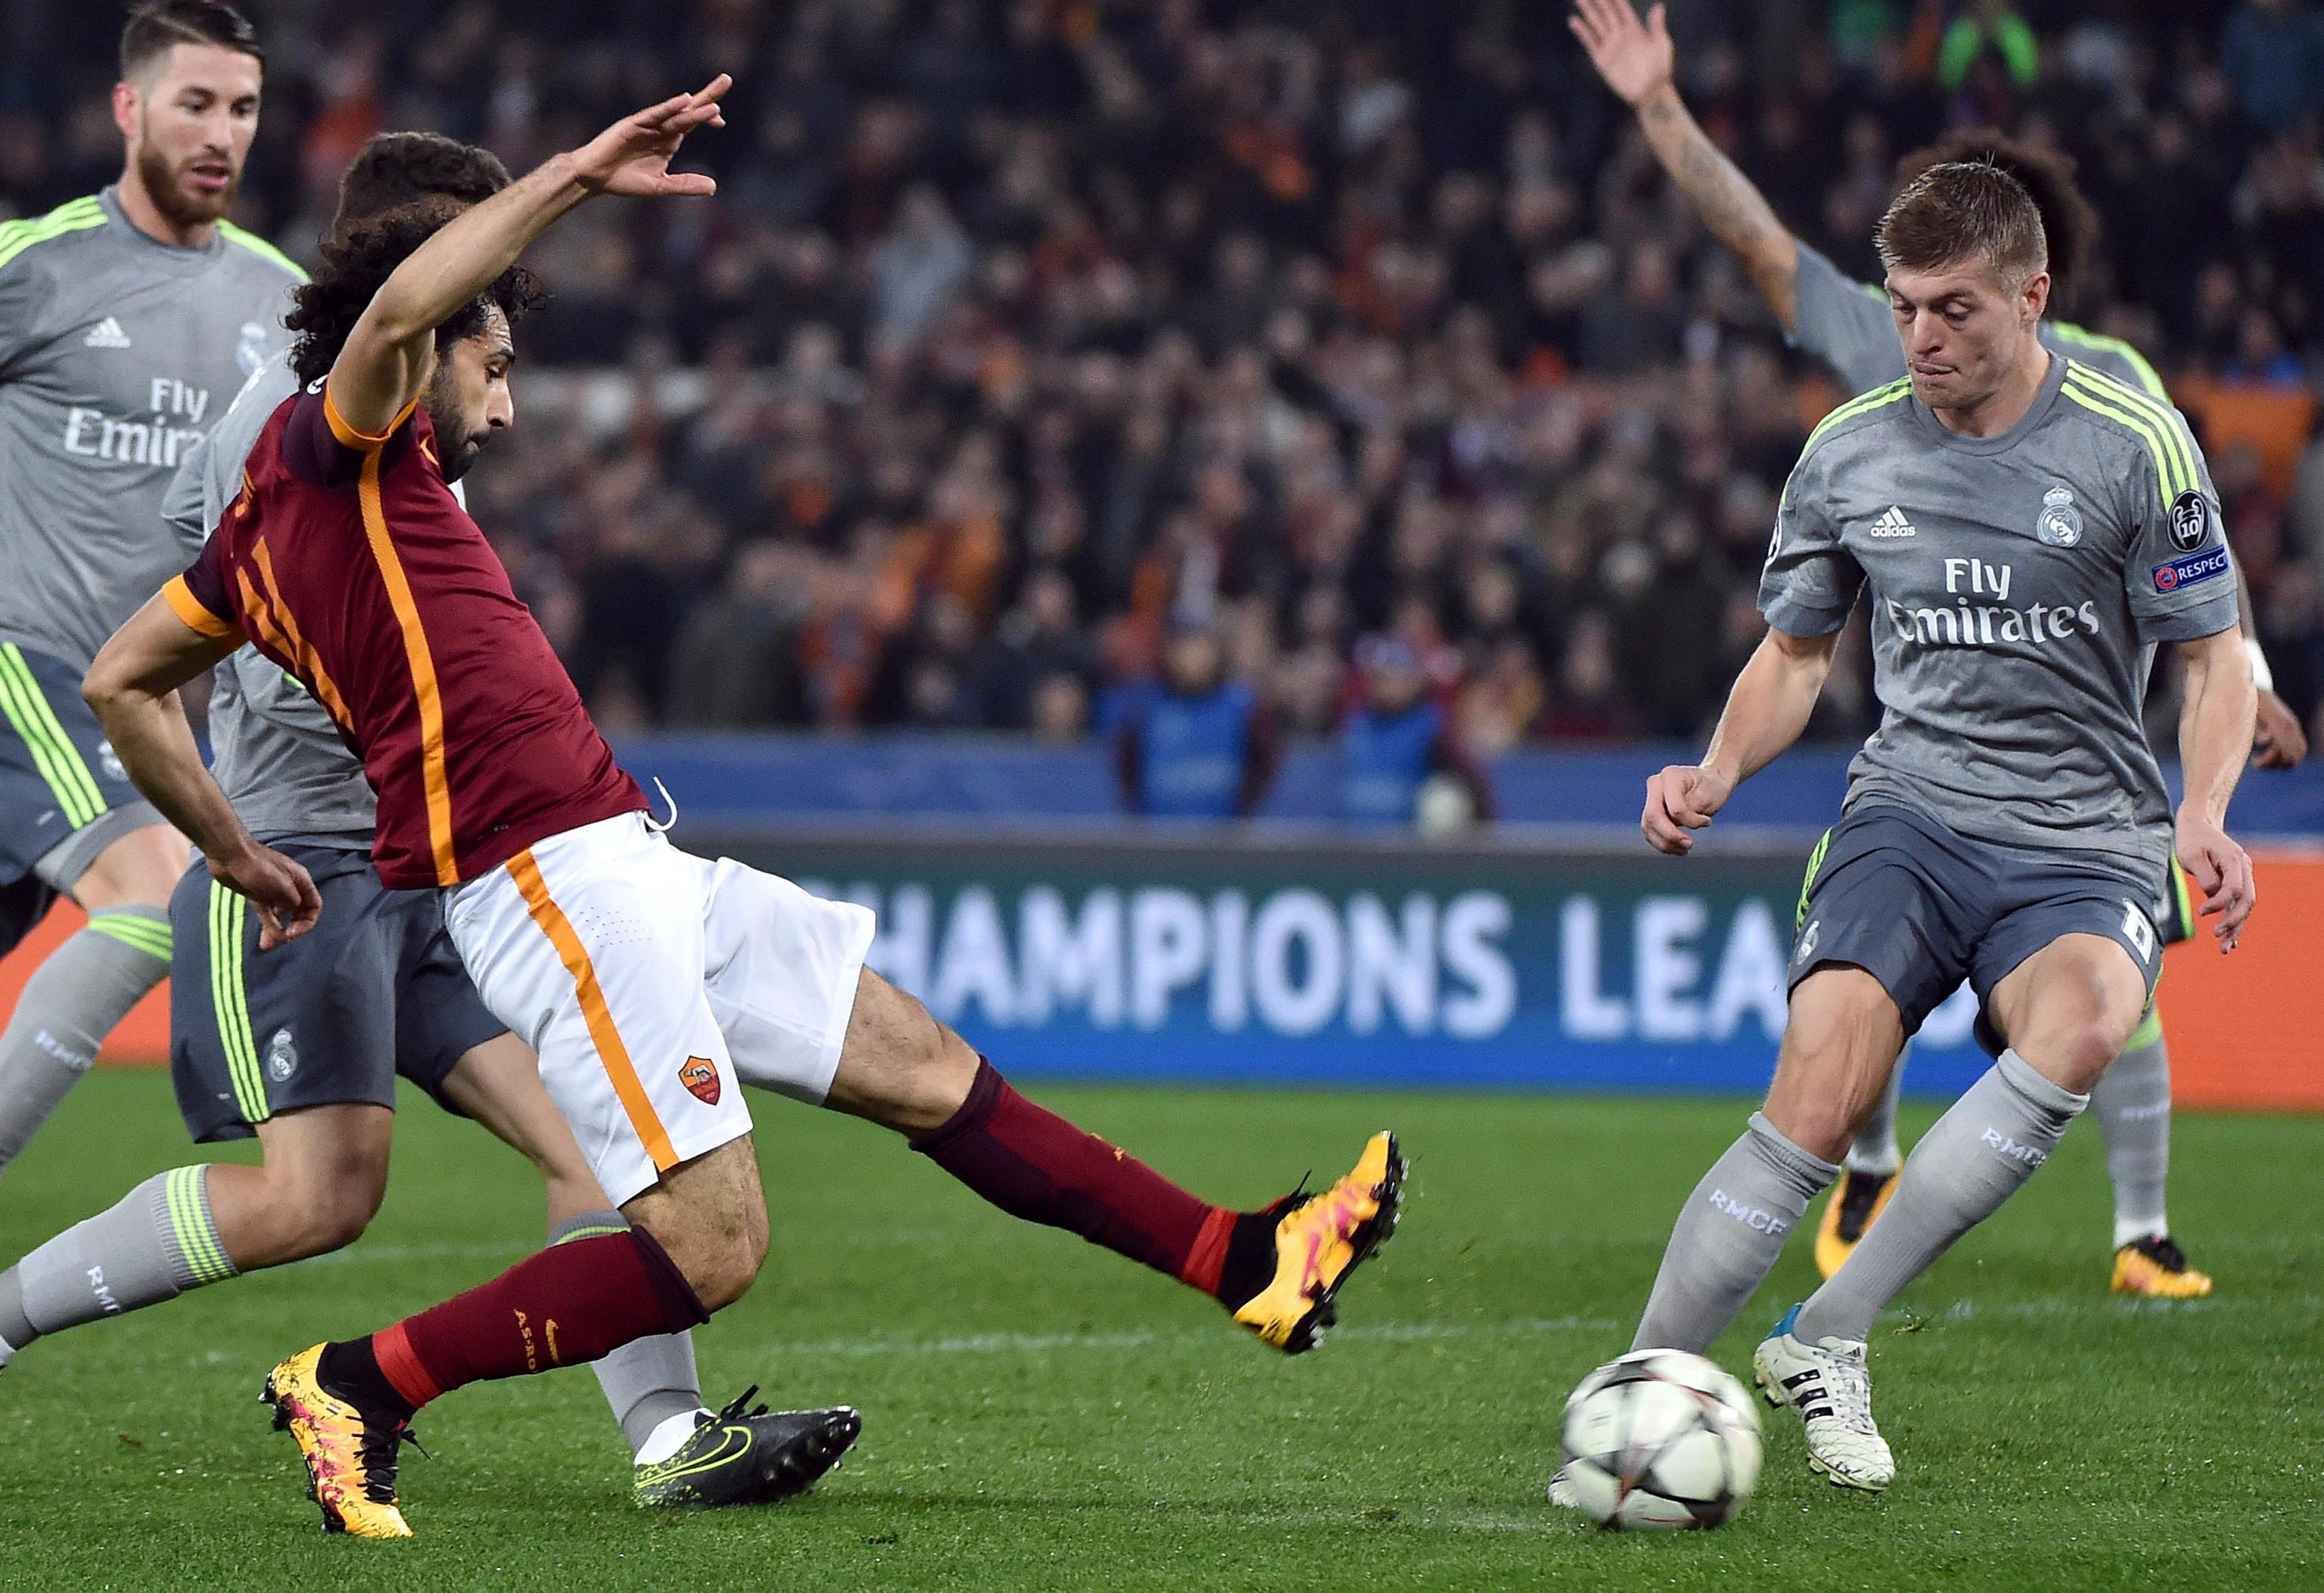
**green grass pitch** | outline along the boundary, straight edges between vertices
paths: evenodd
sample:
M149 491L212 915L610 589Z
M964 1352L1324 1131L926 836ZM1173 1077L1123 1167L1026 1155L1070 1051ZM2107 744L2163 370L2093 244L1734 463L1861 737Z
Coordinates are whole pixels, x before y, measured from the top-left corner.
M37 1343L0 1377L0 1583L9 1587L436 1588L1602 1587L1828 1588L1922 1586L2316 1588L2324 1579L2324 1120L2182 1114L2172 1198L2176 1225L2220 1291L2198 1305L2144 1308L2105 1294L2107 1203L2097 1133L2083 1128L2023 1195L1913 1290L1875 1336L1876 1398L1902 1472L1885 1497L1847 1496L1808 1476L1793 1418L1773 1414L1762 1487L1735 1524L1715 1533L1621 1538L1590 1532L1542 1503L1563 1396L1588 1369L1622 1350L1678 1202L1743 1120L1739 1101L1283 1093L1036 1087L1034 1092L1213 1196L1248 1202L1342 1169L1373 1127L1396 1126L1414 1163L1404 1230L1345 1296L1342 1324L1316 1355L1280 1359L1179 1287L1056 1233L1008 1221L873 1129L764 1097L755 1101L774 1224L773 1255L754 1293L698 1335L713 1400L756 1381L784 1403L853 1402L868 1423L856 1455L810 1497L772 1512L650 1515L625 1503L626 1456L590 1376L578 1370L459 1392L423 1416L403 1491L416 1541L385 1545L322 1536L289 1441L269 1432L256 1394L269 1363L322 1337L364 1330L491 1275L537 1238L540 1198L525 1168L472 1128L407 1101L392 1192L372 1233L353 1250ZM98 1073L0 1183L0 1253L10 1257L153 1172L190 1159L161 1076ZM1804 1234L1718 1355L1743 1373L1751 1338L1813 1280Z

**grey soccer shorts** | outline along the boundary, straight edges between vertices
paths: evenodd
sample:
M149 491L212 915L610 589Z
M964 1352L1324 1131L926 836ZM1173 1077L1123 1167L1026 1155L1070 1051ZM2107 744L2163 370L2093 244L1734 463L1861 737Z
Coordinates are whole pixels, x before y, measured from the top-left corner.
M57 893L69 889L97 856L123 833L164 822L139 796L80 694L81 671L48 655L0 642L0 953L12 947L42 919Z
M2034 953L2066 934L2098 934L2120 944L2141 969L2150 996L2160 971L2163 938L2156 923L2157 890L2132 886L2119 874L2070 850L2027 848L1974 840L1901 806L1868 805L1848 815L1818 843L1803 883L1786 987L1793 988L1819 966L1836 963L1860 966L1877 979L1901 1011L1908 1037L1966 978L1981 1003L1978 1036L1989 1051L2000 1048L1982 1009L1996 985Z
M454 1110L440 1091L445 1077L466 1052L507 1029L483 1007L443 926L439 899L434 891L386 889L363 852L294 844L281 848L313 875L324 907L315 927L297 940L261 952L259 916L243 898L214 881L199 863L182 879L172 897L171 1069L182 1116L195 1141L247 1137L270 1116L298 1108L347 1103L395 1104L394 1079L401 1073Z

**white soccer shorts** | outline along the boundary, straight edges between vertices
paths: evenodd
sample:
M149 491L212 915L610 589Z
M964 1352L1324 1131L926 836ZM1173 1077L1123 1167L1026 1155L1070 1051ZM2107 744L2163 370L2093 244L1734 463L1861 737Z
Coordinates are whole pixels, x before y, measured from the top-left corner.
M619 1206L654 1184L664 1172L749 1133L752 1122L738 1083L746 1082L819 1104L831 1086L874 926L873 915L858 905L819 899L785 880L725 859L710 861L679 852L634 813L550 836L494 871L445 892L447 927L486 1007L538 1053L541 1076L609 1198Z

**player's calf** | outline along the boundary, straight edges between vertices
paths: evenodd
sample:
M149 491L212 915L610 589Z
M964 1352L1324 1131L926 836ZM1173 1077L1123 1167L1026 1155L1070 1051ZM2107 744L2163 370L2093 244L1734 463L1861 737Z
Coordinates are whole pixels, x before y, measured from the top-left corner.
M909 996L865 969L825 1104L906 1132L912 1146L982 1197L1012 1216L1068 1230L1212 1295L1265 1341L1294 1354L1311 1347L1334 1315L1336 1294L1351 1274L1393 1232L1400 1204L1404 1164L1391 1135L1375 1135L1355 1169L1318 1197L1296 1193L1247 1212L1205 1202L1124 1151L1021 1096L992 1065Z
M393 1116L388 1108L366 1103L344 1103L294 1110L269 1119L256 1127L264 1158L257 1166L218 1165L210 1169L207 1192L226 1252L242 1272L276 1266L336 1251L360 1238L385 1195Z
M188 1290L236 1275L211 1212L205 1184L219 1169L191 1165L149 1178L109 1210L79 1222L34 1249L0 1276L0 1367L40 1336L162 1303Z
M88 924L50 954L26 984L0 1038L0 1169L11 1162L92 1064L105 1039L133 1006L168 974L171 957L171 933L165 905L186 862L187 843L168 826L149 822L122 831L118 825L135 824L136 807L99 815L42 859L41 874L52 887L66 889L90 916Z

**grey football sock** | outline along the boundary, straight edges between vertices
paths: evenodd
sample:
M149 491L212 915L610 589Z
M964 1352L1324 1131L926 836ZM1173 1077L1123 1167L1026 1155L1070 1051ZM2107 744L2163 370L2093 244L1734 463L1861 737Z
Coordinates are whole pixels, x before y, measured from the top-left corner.
M1766 1275L1810 1202L1839 1174L1840 1168L1790 1142L1761 1112L1753 1114L1748 1128L1698 1184L1680 1213L1632 1346L1702 1351L1727 1327Z
M1910 1055L1909 1045L1891 1070L1886 1089L1847 1153L1843 1165L1849 1170L1876 1174L1894 1174L1900 1166L1902 1158L1896 1137L1896 1119L1904 1065Z
M634 1457L657 1429L670 1418L704 1410L693 1342L689 1332L653 1335L632 1340L591 1364L607 1400L617 1417Z
M167 1301L191 1288L236 1275L209 1211L205 1167L190 1165L148 1179L113 1207L69 1229L32 1251L0 1278L0 1340L15 1350L43 1334Z
M2052 1154L2060 1138L2089 1098L2063 1090L2010 1049L1932 1127L1905 1162L1889 1205L1844 1264L1802 1307L1794 1331L1802 1340L1864 1340L1880 1310L1972 1227L1994 1212Z
M704 1409L691 1333L653 1335L631 1341L591 1364L634 1457L659 1426L671 1417ZM625 1230L630 1225L619 1211L608 1210L578 1214L556 1226L549 1238L550 1246L609 1231Z
M2172 1102L2168 1049L2158 1021L2149 1020L2089 1092L2090 1110L2102 1130L2114 1195L2114 1246L2117 1248L2145 1236L2168 1232L2165 1191L2169 1165Z
M106 1037L136 1001L161 981L170 969L171 934L167 916L159 909L134 907L96 913L87 925L51 953L28 980L0 1040L0 1169L11 1162L92 1064Z

